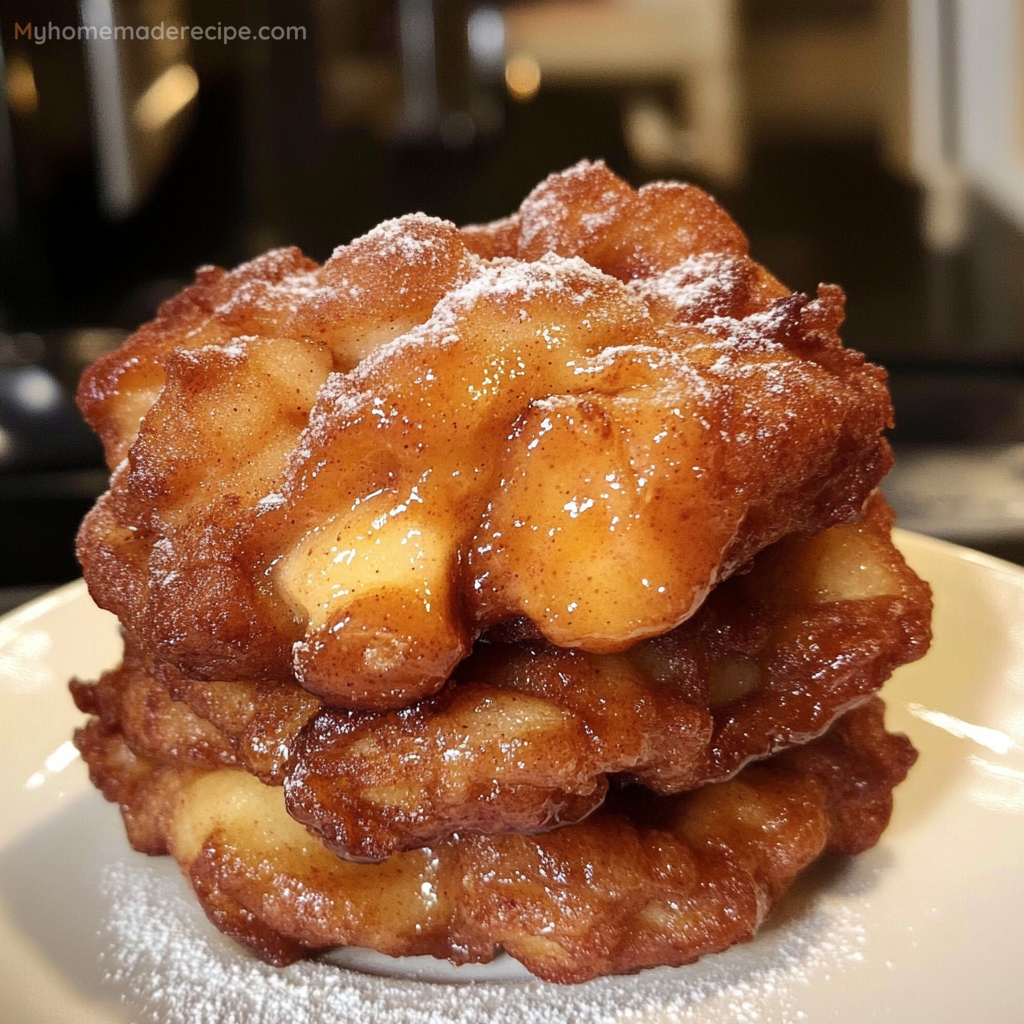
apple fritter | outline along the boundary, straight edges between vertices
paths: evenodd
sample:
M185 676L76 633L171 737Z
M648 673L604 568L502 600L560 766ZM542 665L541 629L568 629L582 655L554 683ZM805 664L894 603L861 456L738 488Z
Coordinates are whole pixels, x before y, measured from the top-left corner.
M462 229L463 237L471 250L489 258L502 256L534 261L551 252L563 257L578 256L605 273L624 281L661 274L696 254L715 253L744 257L748 251L747 240L738 225L709 195L693 185L675 182L654 182L636 191L603 164L583 162L540 183L522 203L517 214L489 225L473 225ZM785 295L788 291L764 271L774 297Z
M208 265L198 269L195 283L161 305L155 320L138 329L118 350L104 354L87 369L80 383L78 401L86 419L103 441L108 467L113 470L126 458L142 422L166 383L166 362L176 350L228 344L235 337L248 334L274 335L301 296L315 285L317 264L293 247L271 251L229 272Z
M152 855L167 854L167 830L183 792L191 783L203 777L203 770L178 763L168 763L135 754L118 728L109 728L97 717L75 732L74 743L88 766L91 781L107 800L119 804L128 841L135 850Z
M122 668L103 677L95 689L79 683L72 687L81 709L101 716L105 729L120 729L134 753L185 766L241 765L267 783L285 785L288 810L343 857L380 861L397 851L431 844L453 833L539 832L583 819L605 800L609 782L637 781L664 795L727 778L745 764L818 736L844 711L871 696L897 666L922 656L929 643L930 594L890 542L892 513L877 494L860 521L815 535L787 538L759 554L751 570L719 585L695 616L672 632L616 655L595 655L540 642L479 642L440 693L396 712L348 712L326 707L296 684L191 680L129 648Z
M111 488L83 525L78 550L95 599L118 615L135 644L194 678L297 680L332 705L370 710L399 707L438 691L482 631L525 618L550 642L596 654L616 653L686 622L713 588L782 536L854 520L892 460L882 434L892 415L883 372L840 343L842 291L823 286L814 300L791 294L747 256L743 234L711 198L691 186L652 185L635 192L601 165L581 165L540 185L510 222L465 231L421 215L388 222L315 267L294 251L271 254L228 274L209 269L149 325L88 372L79 391L83 411L104 438L113 472Z
M461 962L487 962L502 947L540 978L565 984L661 964L681 965L750 938L798 872L823 853L853 854L874 845L889 818L892 791L917 757L906 738L884 732L882 703L875 699L845 715L823 738L744 770L736 779L672 798L629 791L584 822L540 835L461 836L369 866L339 860L286 813L280 792L235 769L200 771L168 767L133 756L118 735L89 727L76 738L98 786L121 804L126 820L145 814L148 830L140 847L151 853L166 847L176 858L214 924L268 962L282 964L314 951L338 945L361 945L393 955L430 954ZM163 799L140 808L149 779L161 780Z

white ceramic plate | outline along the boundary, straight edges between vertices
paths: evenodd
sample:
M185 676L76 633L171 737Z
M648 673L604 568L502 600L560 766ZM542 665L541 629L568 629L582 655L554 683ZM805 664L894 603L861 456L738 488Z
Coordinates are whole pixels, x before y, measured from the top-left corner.
M127 849L116 810L92 791L68 737L78 719L64 685L73 674L91 677L118 658L120 645L114 619L91 604L82 584L72 584L0 620L0 712L4 728L0 786L0 1018L7 1022L70 1021L82 1024L153 1020L173 1024L312 1024L417 1024L507 1022L596 1024L613 1020L731 1022L900 1022L1018 1024L1023 1020L1021 966L1024 949L1024 571L980 554L904 533L898 539L913 565L936 589L935 644L926 660L900 671L886 689L890 726L910 733L922 757L899 791L892 825L877 848L859 858L817 865L755 942L683 969L661 969L569 988L508 980L456 984L381 977L312 962L274 971L242 953L208 926L168 858L148 859Z

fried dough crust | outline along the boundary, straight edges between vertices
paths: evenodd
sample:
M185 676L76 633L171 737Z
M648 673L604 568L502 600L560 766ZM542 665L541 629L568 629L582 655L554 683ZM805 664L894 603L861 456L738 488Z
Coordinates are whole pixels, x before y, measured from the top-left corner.
M94 684L75 679L70 682L70 691L78 709L97 718L97 728L103 733L121 733L135 755L179 766L211 769L239 764L234 740L206 717L198 715L185 703L175 700L161 680L159 672L151 662L129 647L120 665L115 669L105 672Z
M78 709L97 718L97 728L104 733L118 732L135 755L182 767L212 768L239 765L269 785L280 785L291 762L294 744L303 726L321 707L320 701L296 685L246 681L196 681L183 678L174 667L154 660L127 642L122 663L95 682L71 681L70 689Z
M463 962L487 962L502 947L540 978L565 984L661 964L678 965L749 939L798 872L823 853L855 853L874 845L889 819L893 789L917 757L906 738L885 733L882 704L877 698L845 715L823 738L745 770L733 780L672 798L630 793L584 822L541 835L459 836L429 848L397 854L382 864L360 865L340 860L287 815L280 792L237 770L200 771L169 767L134 757L116 732L103 734L95 723L76 736L94 779L108 797L119 801L127 821L144 814L150 830L139 847L150 853L165 847L175 856L213 923L269 963L283 964L312 951L339 945L363 945L392 955L429 954ZM153 780L162 780L164 799L152 803Z
M814 300L790 293L747 256L744 235L711 198L694 187L659 183L636 192L601 165L584 164L542 183L506 223L463 230L419 214L386 223L316 266L293 249L272 253L229 273L207 268L147 326L85 373L78 397L84 413L103 438L113 472L110 489L82 526L78 552L96 602L116 612L135 645L196 679L297 680L332 705L371 710L399 707L438 691L482 631L524 617L553 644L608 655L669 631L694 614L712 588L781 536L852 521L891 463L882 432L892 417L883 372L841 346L842 292L824 285Z

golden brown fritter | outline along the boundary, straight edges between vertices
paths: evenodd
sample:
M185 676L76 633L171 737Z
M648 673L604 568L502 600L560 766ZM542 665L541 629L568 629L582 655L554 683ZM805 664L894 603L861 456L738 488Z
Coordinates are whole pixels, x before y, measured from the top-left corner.
M469 249L488 258L503 256L535 261L550 252L563 257L577 256L606 273L624 281L649 277L666 271L697 253L720 253L744 257L749 252L746 237L728 214L708 195L693 185L674 182L653 182L636 191L601 164L581 163L540 183L522 203L517 214L489 225L473 225L462 230ZM765 273L774 282L775 296L787 292Z
M184 790L203 775L200 769L167 763L135 754L119 730L105 727L99 719L94 719L75 732L74 743L88 766L91 781L103 794L107 800L119 804L128 840L134 849L152 855L167 853L167 829Z
M892 515L875 488L892 460L882 433L892 419L884 372L840 344L844 294L824 284L813 299L792 293L749 257L744 235L714 200L695 187L661 182L635 191L600 164L583 163L541 183L509 219L462 228L419 214L386 222L317 265L293 249L271 252L229 273L212 267L82 379L79 405L104 442L112 483L80 530L79 552L93 596L122 619L125 662L94 684L72 682L75 703L94 717L75 737L95 784L120 807L134 848L174 854L213 923L273 964L340 944L483 963L503 947L540 977L565 982L687 961L749 938L798 871L824 852L853 853L873 845L890 817L893 789L916 757L906 738L886 734L876 691L896 666L921 656L929 643L930 593L891 545Z
M69 686L78 710L97 717L96 725L101 733L120 733L136 755L183 767L214 768L239 764L232 739L204 716L198 715L186 704L174 699L150 661L128 647L121 664L115 669L104 673L96 683L87 683L75 678Z
M876 699L844 716L823 738L745 770L733 780L675 798L625 793L618 807L603 809L584 822L537 836L461 836L369 866L339 860L286 814L280 792L237 770L200 771L168 767L134 757L116 733L101 735L95 726L77 734L95 783L120 804L127 822L143 816L148 827L137 846L153 853L163 844L179 862L213 923L268 962L282 964L310 952L342 944L366 946L394 955L427 953L461 962L487 962L502 947L540 978L565 983L662 964L679 965L750 938L797 873L822 853L856 853L873 845L890 817L892 787L902 780L916 756L907 739L884 732L882 703ZM162 798L154 804L148 789L160 788Z
M335 852L357 860L377 860L460 833L539 832L584 818L604 801L611 775L669 794L728 777L748 762L820 735L837 716L872 694L898 665L922 656L929 642L930 594L890 542L892 513L876 494L862 520L811 536L788 538L759 554L751 571L720 584L693 618L664 637L645 641L621 655L595 655L542 643L479 643L440 693L396 712L347 712L325 707L295 684L186 680L173 669L129 651L123 668L102 678L92 698L82 683L74 687L81 709L100 714L107 729L120 728L134 753L187 766L241 765L267 783L285 784L288 812L322 836ZM200 736L221 761L195 759ZM120 683L119 704L106 697L114 679Z
M712 588L781 536L853 520L891 462L882 433L892 414L882 372L839 342L843 293L825 286L813 301L788 291L747 257L744 235L710 197L692 187L658 183L635 192L601 165L584 164L540 184L509 222L466 230L419 215L385 223L316 267L293 250L271 254L230 273L209 269L150 324L88 372L79 391L83 411L104 439L113 473L111 487L81 529L79 552L94 597L117 614L135 644L194 678L297 680L333 705L369 709L398 707L439 690L481 631L524 617L552 643L602 655L671 630L693 614Z

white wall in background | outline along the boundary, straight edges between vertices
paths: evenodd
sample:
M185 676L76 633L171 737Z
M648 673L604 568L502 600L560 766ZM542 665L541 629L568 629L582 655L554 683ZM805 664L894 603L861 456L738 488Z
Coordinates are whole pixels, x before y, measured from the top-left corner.
M908 7L911 156L913 171L926 188L925 235L937 249L955 248L964 238L966 194L975 189L1024 229L1024 0L910 0Z
M960 162L968 179L1009 216L1024 228L1024 149L1021 144L1021 135L1024 130L1024 102L1021 69L1024 64L1024 2L1020 0L958 0L957 17L959 108L958 114Z

